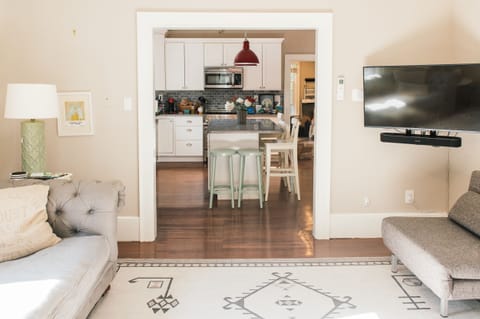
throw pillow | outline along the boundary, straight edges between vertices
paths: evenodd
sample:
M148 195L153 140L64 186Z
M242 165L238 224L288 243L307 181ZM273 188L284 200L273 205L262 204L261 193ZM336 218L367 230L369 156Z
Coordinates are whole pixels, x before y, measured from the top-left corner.
M61 240L56 236L47 220L46 206L49 188L47 185L32 185L28 186L0 189L0 262L15 259L32 254L40 250L52 246Z
M448 217L457 223L479 236L480 236L480 194L476 193L477 192L468 191L459 198L451 209Z

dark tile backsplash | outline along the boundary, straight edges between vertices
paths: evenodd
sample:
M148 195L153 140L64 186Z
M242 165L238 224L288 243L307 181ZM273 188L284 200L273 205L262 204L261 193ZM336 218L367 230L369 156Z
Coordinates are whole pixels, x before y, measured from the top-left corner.
M202 91L156 91L156 97L161 94L163 95L163 100L166 101L169 97L173 97L178 103L183 98L188 98L193 101L198 101L199 96L203 96L206 99L205 112L225 112L225 105L226 101L230 100L234 97L240 97L244 98L248 96L258 96L262 94L280 95L280 104L283 105L283 91L247 91L240 89L206 89Z

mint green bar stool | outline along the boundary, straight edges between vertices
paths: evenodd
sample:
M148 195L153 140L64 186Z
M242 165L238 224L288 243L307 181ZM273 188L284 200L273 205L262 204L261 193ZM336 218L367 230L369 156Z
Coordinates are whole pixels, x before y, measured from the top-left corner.
M240 155L240 171L238 193L238 206L240 209L243 195L244 188L254 188L258 190L258 193L260 208L263 208L263 198L262 175L262 160L263 152L258 149L240 149L236 152ZM257 177L258 179L257 185L248 184L244 184L245 167L246 157L254 156L256 160Z
M210 189L209 208L213 208L213 198L214 194L226 189L230 189L231 203L232 208L234 208L234 190L233 163L233 157L236 153L236 151L232 149L216 149L209 152L211 164L209 167L210 173ZM229 185L215 185L215 178L217 159L218 157L226 158L229 172Z

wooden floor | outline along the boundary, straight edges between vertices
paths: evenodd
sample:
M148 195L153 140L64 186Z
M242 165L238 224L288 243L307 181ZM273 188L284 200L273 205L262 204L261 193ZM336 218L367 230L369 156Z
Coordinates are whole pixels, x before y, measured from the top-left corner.
M119 257L124 258L294 258L317 257L386 256L390 254L383 244L381 239L350 239L316 240L312 237L312 160L299 160L301 179L301 201L297 200L295 195L288 192L286 188L281 186L278 178L273 180L269 197L263 209L259 209L258 200L246 200L242 202L242 208L231 209L229 201L217 201L212 209L208 209L207 168L201 164L157 164L157 175L158 236L155 242L148 243L128 242L119 242Z

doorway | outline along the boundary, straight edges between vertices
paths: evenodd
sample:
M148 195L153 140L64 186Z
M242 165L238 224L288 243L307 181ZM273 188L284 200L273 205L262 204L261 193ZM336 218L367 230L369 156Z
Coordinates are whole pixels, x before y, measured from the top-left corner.
M316 72L315 63L315 55L309 54L285 54L284 71L285 73L284 78L285 106L287 117L295 116L301 121L301 127L299 133L299 157L304 158L313 157L314 149L314 137L315 133L314 120L316 111L315 102L315 76Z
M319 121L315 128L315 153L313 190L313 226L312 233L316 239L328 239L330 235L330 192L331 142L332 68L332 13L254 13L210 12L138 12L137 17L138 112L139 166L139 241L153 241L157 235L156 204L155 197L156 191L155 124L154 114L153 61L153 32L157 29L167 29L171 28L187 30L191 29L208 30L221 28L226 29L238 29L245 28L245 21L249 21L248 28L261 30L278 29L314 29L316 33L316 53L315 57L316 69L316 104L324 107L317 107L315 112ZM210 21L215 21L215 28L212 27Z
M305 87L305 79L315 78L316 71L315 64L315 55L311 54L286 54L284 62L284 72L285 70L284 79L285 113L287 116L294 115L302 115L302 100L309 98L314 104L315 100L315 85L312 91L305 92L312 87ZM312 111L316 110L314 107Z

